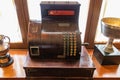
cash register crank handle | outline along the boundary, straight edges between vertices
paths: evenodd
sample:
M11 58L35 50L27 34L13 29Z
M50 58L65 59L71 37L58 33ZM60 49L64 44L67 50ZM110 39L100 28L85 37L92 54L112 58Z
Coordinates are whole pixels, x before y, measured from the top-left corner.
M82 43L81 46L88 46L90 44L86 42L84 43Z

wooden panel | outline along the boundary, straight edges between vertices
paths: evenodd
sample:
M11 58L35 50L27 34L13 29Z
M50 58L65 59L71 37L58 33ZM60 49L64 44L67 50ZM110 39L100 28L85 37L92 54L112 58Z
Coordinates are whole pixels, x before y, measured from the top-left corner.
M82 78L80 77L85 78L92 78L95 68L93 63L90 57L89 57L87 52L85 48L83 47L82 46L82 50L80 59L76 60L74 59L65 60L67 59L31 59L29 56L29 54L26 59L26 64L24 66L24 70L25 68L26 75L28 78L31 77L41 77L46 78L46 76L49 77L55 78L53 77L60 78Z
M27 47L27 36L28 26L29 18L27 4L27 0L14 0L17 13L17 15L20 27L22 38L23 42L21 43L17 42L19 43L11 43L11 48L14 49L12 48L16 49L14 48L19 49L17 48L22 49L28 48Z
M94 40L96 32L97 26L98 21L101 8L102 2L102 0L90 0L89 12L88 15L89 13L88 17L86 29L85 37L84 42L88 42L90 45L86 47L89 48L93 48L94 46Z

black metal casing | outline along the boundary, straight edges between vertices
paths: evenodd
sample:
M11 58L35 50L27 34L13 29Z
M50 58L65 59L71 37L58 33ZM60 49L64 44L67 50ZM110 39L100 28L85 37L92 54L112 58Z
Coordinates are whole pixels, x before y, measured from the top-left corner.
M81 46L81 36L80 38L81 33L80 33L78 24L79 14L79 10L80 4L77 2L57 2L53 1L49 2L47 1L43 1L45 2L41 2L40 7L41 7L41 11L42 21L40 22L35 21L31 22L30 23L28 31L28 35L29 51L31 58L37 58L35 57L44 58L63 58L74 59L78 59L80 58Z

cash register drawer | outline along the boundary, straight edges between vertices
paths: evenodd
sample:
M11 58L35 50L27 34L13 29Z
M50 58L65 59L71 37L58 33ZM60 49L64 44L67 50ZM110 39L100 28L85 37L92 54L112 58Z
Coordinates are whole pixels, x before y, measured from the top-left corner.
M92 70L93 69L79 68L81 69L73 68L28 68L30 69L25 69L26 75L28 77L52 77L50 76L55 77L92 77L92 75L94 71L94 69Z

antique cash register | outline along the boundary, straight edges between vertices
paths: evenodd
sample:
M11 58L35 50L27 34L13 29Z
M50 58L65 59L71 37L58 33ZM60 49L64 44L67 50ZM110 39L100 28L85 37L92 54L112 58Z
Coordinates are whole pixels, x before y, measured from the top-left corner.
M42 1L40 5L41 11L41 15L42 19L40 23L40 21L30 21L28 31L28 45L29 43L28 49L28 53L24 67L26 75L27 78L30 79L36 80L36 78L40 78L40 80L55 80L68 79L72 78L73 80L77 78L78 79L92 80L92 78L95 68L93 63L92 62L92 61L88 55L86 49L81 47L81 33L79 30L78 22L79 16L80 4L77 2L69 2L64 1L60 2L50 1Z
M42 58L63 58L67 59L74 58L78 59L80 58L81 44L81 36L80 38L81 33L80 33L78 24L79 12L79 6L81 5L76 2L43 2L40 4L42 17L41 26L40 25L36 26L32 26L32 24L36 25L40 23L38 22L30 23L28 35L29 51L31 57L33 58L37 57Z

